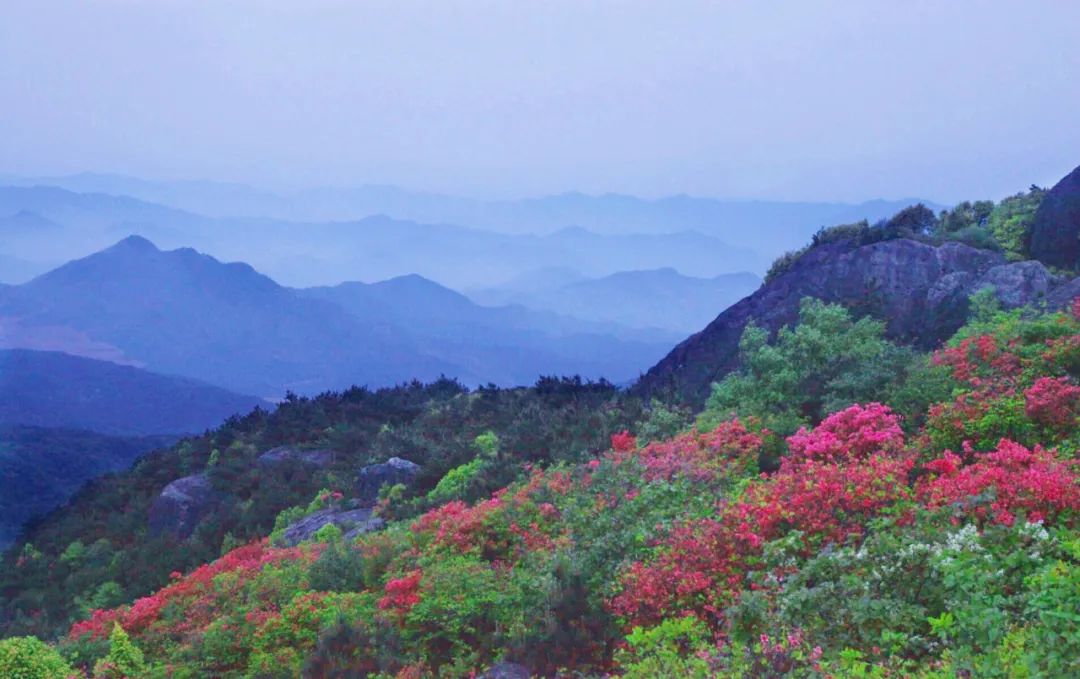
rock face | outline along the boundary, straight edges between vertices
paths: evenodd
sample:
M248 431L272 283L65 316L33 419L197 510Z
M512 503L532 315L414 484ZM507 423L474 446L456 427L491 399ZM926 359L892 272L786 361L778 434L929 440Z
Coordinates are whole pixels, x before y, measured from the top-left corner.
M969 295L990 285L1005 308L1041 302L1058 309L1068 303L1070 286L1080 288L1080 283L1056 278L1038 261L1007 263L1003 256L954 242L938 246L900 239L858 247L840 241L811 249L791 269L720 314L711 324L676 347L632 388L641 396L668 394L697 407L704 404L712 383L737 367L739 339L749 320L773 332L797 321L800 299L810 296L849 307L855 316L870 315L885 321L889 338L926 349L955 332L966 319Z
M291 461L296 461L316 467L322 468L331 464L334 458L334 451L322 449L308 450L301 450L292 446L285 445L274 448L263 453L256 459L258 463L265 466L272 466Z
M1036 213L1031 233L1030 250L1031 256L1045 263L1068 269L1076 269L1080 263L1080 167L1078 167L1054 186L1046 195Z
M384 524L384 520L373 516L370 507L345 511L324 510L318 511L291 524L284 529L282 541L288 546L294 546L313 537L318 530L329 524L335 525L342 530L346 539L352 539L362 534L382 528Z
M419 465L407 460L393 456L387 462L368 466L361 469L358 475L356 486L356 496L362 506L375 506L380 488L385 485L410 484L420 470Z
M199 522L221 499L220 494L214 490L205 474L197 474L175 480L167 485L151 506L149 513L149 529L154 534L170 534L178 539L185 539L190 536Z

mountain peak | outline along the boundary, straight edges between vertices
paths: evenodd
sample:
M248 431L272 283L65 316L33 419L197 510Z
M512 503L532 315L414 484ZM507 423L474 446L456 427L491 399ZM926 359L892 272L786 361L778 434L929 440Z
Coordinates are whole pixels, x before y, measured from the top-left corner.
M144 237L134 234L132 234L121 240L108 249L110 251L124 251L142 253L157 253L161 251L149 240Z

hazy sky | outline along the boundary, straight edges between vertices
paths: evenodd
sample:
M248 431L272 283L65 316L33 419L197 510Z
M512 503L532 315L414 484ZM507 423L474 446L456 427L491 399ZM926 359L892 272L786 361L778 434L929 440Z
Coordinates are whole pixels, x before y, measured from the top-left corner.
M475 195L524 195L569 190L799 199L846 199L916 196L945 201L968 197L999 197L1033 183L1051 183L1080 163L1080 2L927 2L582 2L447 2L290 0L286 2L42 0L2 0L0 27L0 172L48 174L95 170L164 178L211 178L275 186L381 183Z

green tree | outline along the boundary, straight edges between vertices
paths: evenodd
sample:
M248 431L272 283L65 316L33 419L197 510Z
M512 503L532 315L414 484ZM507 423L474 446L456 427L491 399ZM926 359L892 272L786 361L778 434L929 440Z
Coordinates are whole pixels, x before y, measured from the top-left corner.
M93 675L94 679L125 679L144 676L146 669L143 653L131 640L128 635L119 624L115 624L109 639L109 650L106 656L95 664Z
M6 679L63 679L78 676L57 651L35 637L14 637L0 640L0 675Z
M1005 199L992 210L987 221L987 227L999 245L1011 259L1020 260L1028 258L1030 231L1037 210L1046 194L1045 189L1032 185L1027 192L1022 192Z
M948 210L942 211L937 223L935 231L938 235L944 236L975 228L981 228L986 226L994 207L993 201L965 201Z
M706 427L734 414L761 418L769 428L780 434L792 433L799 425L817 423L827 414L857 402L880 401L904 378L913 359L912 352L884 339L884 324L868 317L855 321L844 307L805 297L801 302L798 325L781 329L771 344L766 330L753 324L747 325L740 342L742 368L714 386L700 422Z

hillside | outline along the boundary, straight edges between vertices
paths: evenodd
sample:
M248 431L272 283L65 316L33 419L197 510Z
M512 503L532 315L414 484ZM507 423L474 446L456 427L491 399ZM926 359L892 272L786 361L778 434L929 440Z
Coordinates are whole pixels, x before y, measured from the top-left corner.
M15 539L26 522L64 504L85 483L108 473L126 469L141 455L155 448L171 445L175 436L156 436L129 438L109 436L82 430L0 424L0 486L5 490L0 496L0 550L6 549Z
M278 513L296 504L306 505L321 487L353 485L358 469L398 455L423 466L415 485L417 506L446 473L476 457L476 438L488 431L497 432L501 453L496 464L481 477L465 483L469 497L483 496L516 477L526 461L538 464L574 459L603 448L609 435L629 426L642 415L638 404L621 402L611 384L545 379L532 388L505 390L486 388L471 392L454 382L417 383L373 392L362 389L284 401L274 412L259 410L145 458L127 474L103 478L75 495L68 506L35 526L27 540L53 560L76 538L88 546L104 539L111 557L86 561L78 578L47 574L48 589L30 583L45 574L36 571L45 561L19 569L0 568L0 631L31 628L38 634L54 634L77 609L75 598L89 599L104 582L118 582L122 590L117 602L144 595L168 581L170 571L190 569L221 554L222 545L268 535ZM205 477L215 492L200 498L167 504L166 519L158 518L164 530L150 531L151 510L159 498L176 495L165 490L173 480ZM333 451L332 461L309 464L287 455L273 462L263 455L284 445L295 450ZM198 525L181 532L177 524L196 515ZM18 611L43 610L44 614L30 621Z
M755 364L779 357L797 381L751 370L739 376L752 396L777 390L772 401L749 398L727 410L706 410L695 429L662 431L627 398L605 386L548 381L530 390L466 392L449 384L291 400L272 414L256 414L151 457L127 474L102 481L32 531L29 546L8 554L0 578L6 631L57 635L56 648L81 669L102 658L128 657L128 674L170 672L183 676L372 676L378 673L463 676L488 669L517 676L554 676L569 669L584 676L757 676L774 667L778 676L983 676L1004 669L1005 676L1070 676L1076 668L1076 521L1080 507L1080 481L1073 457L1080 407L1075 357L1080 316L982 310L929 360L890 344L880 323L853 320L844 307L805 302L796 338L758 347ZM762 425L805 396L803 384L821 385L836 365L871 398L807 420L786 436ZM202 517L190 536L147 535L156 497L172 503L171 481L198 471L214 493L187 500L186 512ZM411 454L420 471L394 477L377 461ZM897 380L876 381L880 351L902 359ZM367 479L380 474L403 485L376 501ZM95 516L87 506L127 506L123 517ZM292 504L273 525L267 516Z
M1006 309L1037 303L1051 309L1064 308L1080 291L1080 277L1068 270L1056 272L1031 257L1046 250L1047 232L1038 230L1037 215L1046 215L1039 206L1046 192L1034 186L1030 191L1012 196L995 206L992 202L965 203L938 215L919 205L873 225L864 222L822 229L808 246L777 259L760 289L723 312L703 329L680 344L635 384L634 392L644 396L662 395L697 406L703 405L713 383L739 366L739 343L749 322L773 332L796 320L801 299L808 296L843 305L858 314L885 320L888 337L925 349L951 334L964 322L971 294L992 288L996 299ZM1059 223L1061 231L1077 228L1066 220Z
M255 407L271 408L268 402L229 391L190 379L160 375L136 368L61 353L25 350L0 350L0 423L85 430L121 436L198 433L216 426L233 415L244 415Z
M812 249L790 269L720 314L712 323L677 346L633 387L636 393L649 396L669 394L697 406L703 405L711 384L738 366L740 338L749 321L772 332L796 320L801 298L808 296L835 303L886 321L887 336L925 349L959 328L966 316L969 295L984 287L993 287L998 300L1008 308L1045 301L1057 309L1071 302L1069 279L1057 277L1038 262L1009 263L1003 256L956 243L938 246L902 239L855 247L843 241Z

